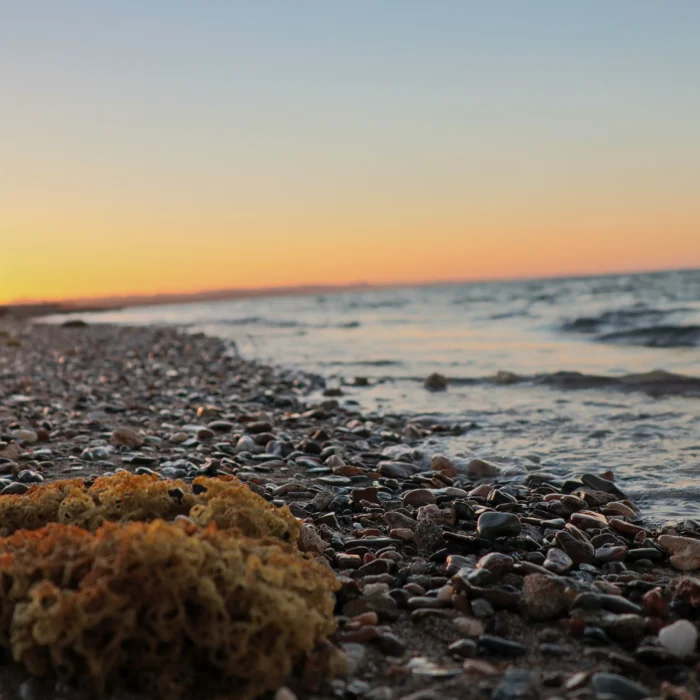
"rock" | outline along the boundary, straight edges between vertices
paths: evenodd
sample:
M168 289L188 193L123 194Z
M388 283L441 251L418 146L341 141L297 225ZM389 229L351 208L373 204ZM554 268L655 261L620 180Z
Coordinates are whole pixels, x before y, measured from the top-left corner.
M225 433L233 431L234 425L232 422L224 420L211 421L207 426L210 430L221 433Z
M406 505L417 507L429 504L434 504L436 499L432 492L427 489L414 489L403 494L402 498L402 502Z
M626 494L611 481L591 473L585 473L581 475L581 481L588 486L598 491L614 495L618 498L623 499L627 498Z
M428 391L435 392L446 391L448 384L446 377L438 373L433 373L426 378L424 382L424 386Z
M700 540L685 537L668 535L661 535L658 539L658 545L671 554L670 561L671 565L678 570L689 571L700 568Z
M491 617L496 613L491 603L486 598L474 598L471 602L471 613L478 618L487 618Z
M19 458L22 453L21 449L16 443L12 443L0 448L0 458L3 458L11 460L15 460Z
M512 513L491 511L483 513L478 519L477 526L479 536L485 539L494 539L500 537L518 536L523 528L518 517Z
M446 474L451 477L457 476L461 471L454 465L452 461L442 454L436 454L432 457L431 464L431 470L440 472Z
M397 637L393 633L380 634L376 639L376 643L381 652L387 656L398 657L403 655L406 649L406 645Z
M318 554L322 554L328 546L326 542L322 539L313 525L306 523L301 525L301 529L298 546L301 552L309 552Z
M600 672L593 675L592 682L592 686L596 693L601 694L608 694L620 700L643 700L651 695L650 691L645 687L622 676L616 674Z
M467 659L463 665L463 669L466 674L470 674L482 677L490 677L496 675L499 671L494 665L486 661L477 659Z
M675 582L674 598L690 605L695 608L700 607L700 577L683 576Z
M378 492L377 487L368 487L364 488L356 488L351 491L350 495L354 502L358 505L361 501L365 501L376 504L380 503L377 496Z
M471 639L461 639L449 645L448 650L449 653L454 656L464 658L470 658L476 655L477 645L475 641Z
M133 449L143 446L145 442L144 438L137 432L127 427L114 429L110 437L110 443L115 446L126 446Z
M467 466L467 475L473 478L481 478L499 475L501 471L497 466L480 459L472 459Z
M238 441L236 447L236 453L245 452L258 452L260 448L259 447L252 436L248 435L243 435Z
M463 616L464 617L458 617L453 620L453 625L459 634L469 637L480 637L484 632L484 625L482 621L476 618Z
M567 585L563 580L543 574L530 574L524 578L520 603L521 609L525 616L534 620L547 620L557 618L565 614L571 605L571 600L567 592Z
M0 491L0 495L21 495L27 492L29 488L28 484L16 482L10 484L6 486Z
M12 431L11 435L13 439L14 439L25 444L35 444L38 440L38 436L36 432L32 430L24 429L19 429Z
M512 569L514 562L512 557L502 553L492 552L480 558L476 564L476 569L484 569L490 572L493 576L494 580L499 578Z
M297 700L297 696L290 689L284 686L275 691L274 700Z
M501 654L507 656L518 656L527 653L527 647L523 644L494 635L484 634L479 637L478 642L479 647L485 651L497 654Z
M377 465L377 469L382 476L395 479L406 479L421 470L417 465L401 461L382 461Z
M659 641L664 648L674 656L680 658L684 658L694 653L697 641L698 633L697 628L690 621L682 619L661 629L658 635Z
M573 561L566 552L557 548L553 548L548 551L543 567L557 574L565 574L574 566Z
M535 686L535 676L532 671L517 669L513 669L508 671L501 682L494 690L491 695L491 700L515 700L540 697Z
M559 531L555 537L557 542L576 565L585 564L592 564L595 559L595 550L592 544L583 541L575 537L567 531Z

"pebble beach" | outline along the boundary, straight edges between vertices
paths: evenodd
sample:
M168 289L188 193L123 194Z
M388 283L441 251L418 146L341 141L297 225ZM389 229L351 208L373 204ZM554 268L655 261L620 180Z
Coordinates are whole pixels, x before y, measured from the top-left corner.
M272 697L278 700L335 698L353 700L403 700L587 698L690 700L700 695L697 621L700 611L700 518L662 524L649 520L607 469L553 474L535 467L515 480L499 466L478 458L458 460L430 451L430 438L462 434L465 426L452 422L427 423L399 413L367 416L338 400L342 392L318 375L242 359L230 341L163 327L130 327L71 323L66 326L7 322L0 327L0 496L20 495L49 481L94 477L124 471L187 482L199 476L233 476L275 506L287 506L302 525L299 548L328 563L340 584L336 597L337 630L326 643L345 658L344 673L331 677L324 668L304 663ZM79 691L50 679L34 679L8 661L0 685L0 698L83 698ZM446 388L433 376L424 391Z

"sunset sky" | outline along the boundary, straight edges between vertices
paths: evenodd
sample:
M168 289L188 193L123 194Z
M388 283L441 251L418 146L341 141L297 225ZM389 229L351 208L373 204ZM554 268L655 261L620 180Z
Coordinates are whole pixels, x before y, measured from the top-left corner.
M358 281L377 283L572 274L700 266L700 3L695 1L490 2L405 0L197 2L189 0L94 2L0 2L0 302Z

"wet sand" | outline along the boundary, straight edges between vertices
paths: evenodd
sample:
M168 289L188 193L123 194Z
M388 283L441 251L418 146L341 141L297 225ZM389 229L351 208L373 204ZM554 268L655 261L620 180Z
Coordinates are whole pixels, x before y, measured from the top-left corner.
M483 461L454 464L421 449L427 437L460 432L460 425L416 425L405 415L369 419L339 404L338 390L326 390L321 377L244 361L222 340L182 334L169 328L61 327L8 323L0 327L0 490L19 494L39 482L104 474L120 469L188 481L201 474L233 474L276 505L286 505L313 530L303 547L326 559L341 580L337 609L339 628L332 641L348 655L350 675L327 682L308 668L287 683L298 698L364 698L371 700L454 698L544 698L643 697L689 698L698 696L696 645L682 658L672 653L682 634L658 630L679 619L698 620L700 585L669 564L668 545L659 546L658 535L682 536L693 564L700 525L690 520L673 529L653 530L611 482L595 474L568 480L535 470L517 484ZM0 683L0 698L80 697L75 691L28 679L21 670L6 668ZM126 427L133 440L114 438Z

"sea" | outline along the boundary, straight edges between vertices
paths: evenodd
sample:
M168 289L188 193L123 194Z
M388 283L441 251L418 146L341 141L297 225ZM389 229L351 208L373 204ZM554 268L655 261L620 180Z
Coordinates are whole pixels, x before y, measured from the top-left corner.
M324 375L328 387L341 389L339 400L370 415L407 414L418 424L460 426L457 430L430 437L423 448L459 459L477 457L498 463L514 480L535 469L562 475L612 470L616 481L652 521L667 522L700 517L700 270L578 278L486 282L375 289L326 294L150 306L49 317L55 323L78 317L90 323L173 325L195 334L200 332L230 340L244 357ZM436 372L448 381L447 391L433 392L424 387L424 379Z

